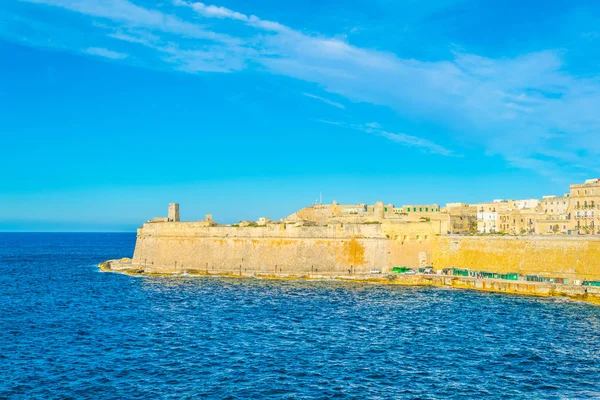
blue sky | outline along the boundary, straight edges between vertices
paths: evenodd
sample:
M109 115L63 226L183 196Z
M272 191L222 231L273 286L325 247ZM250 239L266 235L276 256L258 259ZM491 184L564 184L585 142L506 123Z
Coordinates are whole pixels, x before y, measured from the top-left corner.
M499 198L526 198L567 192L569 183L600 176L600 67L600 5L593 1L484 1L348 0L285 2L271 0L202 2L183 0L148 1L140 0L7 0L0 2L0 132L3 152L0 161L0 230L132 230L151 217L165 215L168 202L181 202L183 219L196 220L211 212L220 223L265 216L280 218L315 201L322 191L324 201L414 203L478 202Z

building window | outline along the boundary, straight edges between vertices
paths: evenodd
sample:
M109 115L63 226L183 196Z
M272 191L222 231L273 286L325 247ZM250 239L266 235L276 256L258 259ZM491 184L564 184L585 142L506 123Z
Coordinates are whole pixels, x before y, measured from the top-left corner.
M429 211L427 207L425 210L427 213Z

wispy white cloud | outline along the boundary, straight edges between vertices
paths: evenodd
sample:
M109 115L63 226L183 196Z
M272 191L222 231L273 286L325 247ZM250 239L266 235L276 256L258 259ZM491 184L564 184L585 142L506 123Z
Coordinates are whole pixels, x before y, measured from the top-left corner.
M340 109L345 109L345 107L343 104L315 95L306 92L302 94L307 97L319 100L327 104Z
M247 21L248 17L243 14L231 10L226 8L212 5L208 5L208 6L203 3L199 2L192 3L181 0L174 0L174 4L180 6L188 6L198 13L204 16L211 18L223 18L239 20L243 21Z
M176 16L164 13L158 10L148 9L137 5L127 0L20 0L24 2L41 4L58 7L79 13L95 17L103 18L136 27L143 27L157 30L158 31L182 35L188 37L218 41L228 43L239 42L227 35L213 32L202 27L194 23L185 21Z
M387 139L395 143L408 147L413 147L427 153L450 157L461 157L457 153L427 139L402 133L394 133L384 130L378 123L372 122L364 124L353 124L336 121L320 120L320 122L341 127L355 129Z
M202 16L210 18L229 19L246 22L247 24L263 30L275 32L293 32L293 30L277 22L270 21L261 19L254 15L247 15L222 7L211 5L207 5L200 2L194 2L183 0L173 0L173 4L177 6L189 7Z
M154 43L158 43L161 39L157 36L145 31L134 31L126 32L119 30L113 33L110 33L106 36L116 39L131 43L135 43L150 46Z
M553 50L541 51L516 57L492 58L467 53L464 49L456 50L447 60L431 61L404 58L392 53L357 47L339 39L306 33L283 24L215 5L183 0L176 0L159 8L145 8L126 0L22 0L27 2L58 7L108 22L102 32L108 40L119 40L123 45L144 47L151 50L136 55L135 59L151 68L166 66L191 73L206 72L231 72L253 68L307 81L352 101L369 103L391 108L404 118L433 123L447 131L449 145L454 140L466 144L485 148L489 154L501 155L512 165L525 168L552 170L576 165L591 169L595 168L600 154L600 115L597 110L600 99L600 75L583 77L571 74L565 69L561 52ZM367 125L376 134L397 142L442 154L450 150L440 149L406 135L393 133ZM251 29L228 29L235 22ZM87 48L78 43L71 49ZM66 42L57 47L68 48L70 44ZM309 95L323 101L328 100L317 95ZM126 53L134 54L135 48L130 48ZM123 62L133 62L131 56Z
M365 129L365 131L375 133L391 141L410 147L415 147L423 149L430 153L445 156L456 156L455 152L426 139L401 133L393 133L381 130L371 129Z
M105 48L91 47L86 49L82 51L88 54L116 60L123 59L127 58L129 56L127 54L116 52Z

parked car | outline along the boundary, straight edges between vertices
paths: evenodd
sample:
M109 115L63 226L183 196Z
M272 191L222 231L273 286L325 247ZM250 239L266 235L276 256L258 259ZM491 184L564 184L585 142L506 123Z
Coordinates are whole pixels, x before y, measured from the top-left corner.
M379 274L382 272L378 269L371 269L370 272L372 274Z
M408 275L412 275L416 274L416 271L414 269L411 269L407 271L404 273Z

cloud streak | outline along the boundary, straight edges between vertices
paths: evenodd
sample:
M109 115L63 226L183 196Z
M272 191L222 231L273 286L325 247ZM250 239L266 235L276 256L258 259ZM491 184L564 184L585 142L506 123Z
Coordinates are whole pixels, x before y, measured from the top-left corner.
M212 5L206 5L200 2L192 3L180 0L175 0L173 4L180 6L187 6L192 8L193 10L202 15L211 18L218 18L239 20L243 21L247 21L248 17L243 14L231 10L226 8Z
M117 52L104 48L91 47L84 50L83 51L88 54L102 57L117 60L119 60L127 58L129 56L126 54Z
M402 133L394 133L384 130L378 123L356 124L352 124L336 121L320 120L319 122L331 125L359 130L369 134L371 134L382 137L402 146L416 148L426 153L434 154L449 157L460 157L460 155L451 150L448 149L427 139Z
M327 104L340 109L345 109L345 107L343 104L315 95L306 92L302 94L307 97L319 100Z
M237 42L227 35L217 33L204 29L198 25L193 23L184 21L176 16L170 15L157 10L151 10L137 5L127 0L22 0L20 1L58 7L85 15L102 18L109 20L126 24L135 27L142 27L156 30L161 32L172 33L194 38L211 40L229 43Z

